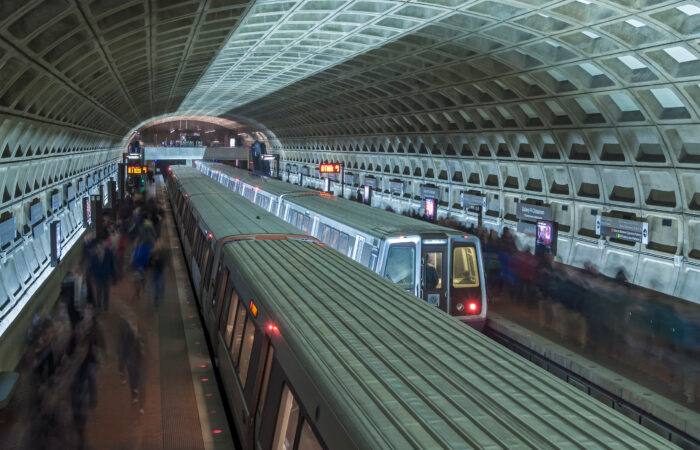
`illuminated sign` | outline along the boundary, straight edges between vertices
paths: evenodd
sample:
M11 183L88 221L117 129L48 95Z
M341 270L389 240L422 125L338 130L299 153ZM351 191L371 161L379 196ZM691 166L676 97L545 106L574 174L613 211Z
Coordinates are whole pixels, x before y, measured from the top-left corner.
M147 173L148 167L146 166L127 166L127 173L131 175L139 175Z
M530 204L526 204L521 202L517 206L516 212L516 216L519 220L540 221L538 220L552 221L553 217L551 207Z
M319 167L319 171L321 174L340 173L341 169L341 167L340 163L322 163Z
M328 193L329 191L330 193L330 180L329 178L325 178L324 181L324 192Z
M649 232L648 223L605 216L596 215L596 234L602 236L606 236L627 241L636 242L648 245L649 239Z
M90 198L85 196L82 200L83 204L82 210L83 214L83 226L86 227L90 226L91 222L91 211Z
M253 317L257 317L258 312L258 308L257 307L251 299L250 304L250 310L253 316Z
M368 185L364 185L363 203L367 204L371 204L371 197L372 187Z
M425 206L425 214L426 218L430 220L434 220L435 219L436 207L436 199L434 198L425 198L425 202L424 200Z
M557 225L555 222L547 221L537 221L536 228L536 235L535 254L539 256L546 254L556 255L557 251L557 238L558 234Z

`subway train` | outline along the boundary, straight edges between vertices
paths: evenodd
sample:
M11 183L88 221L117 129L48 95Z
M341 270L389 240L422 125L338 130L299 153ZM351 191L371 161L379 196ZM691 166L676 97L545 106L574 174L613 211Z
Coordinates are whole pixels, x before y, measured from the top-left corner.
M484 327L487 314L486 286L479 239L455 230L385 211L278 180L254 176L250 172L217 163L197 162L197 168L210 177L333 248L386 278L436 307L479 329Z
M226 396L243 449L412 448L520 447L537 448L586 447L672 448L671 443L497 344L361 265L232 192L223 192L219 184L189 167L173 167L167 177L167 192L195 285ZM195 277L195 270L205 273L203 277Z

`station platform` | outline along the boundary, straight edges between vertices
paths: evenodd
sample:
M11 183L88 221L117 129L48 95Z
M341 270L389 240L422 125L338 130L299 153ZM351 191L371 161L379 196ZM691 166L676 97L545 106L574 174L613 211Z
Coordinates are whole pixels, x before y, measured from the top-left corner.
M166 269L164 299L159 309L155 309L150 274L138 289L131 272L126 271L118 282L112 286L108 312L99 312L97 323L105 342L98 354L97 403L89 412L85 429L84 448L93 449L133 448L156 449L234 449L233 440L207 347L206 341L170 211L159 184L157 189L151 188L151 195L156 194L166 214L161 229L161 241L170 250L170 263ZM24 449L27 442L37 442L26 434L43 427L57 429L56 433L73 434L70 390L62 379L70 379L76 370L69 357L61 355L64 344L58 337L53 344L57 369L48 381L41 406L51 405L58 412L50 415L51 421L35 410L37 403L29 400L36 397L31 390L29 367L25 364L19 367L20 381L12 402L0 415L0 449ZM117 351L120 324L125 315L136 321L143 344L141 378L138 401L133 402L128 382L121 381ZM59 301L52 312L53 322L67 324L66 307ZM53 448L48 441L45 448Z
M553 323L542 310L542 303L538 308L533 308L502 292L491 297L492 302L485 333L545 369L659 434L665 436L683 448L697 448L700 441L700 403L695 397L700 371L699 361L688 355L674 354L672 349L668 349L666 354L651 358L647 355L642 363L638 352L617 342L612 342L604 335L581 335L573 317L559 317L559 323ZM674 365L686 367L685 373L676 373L664 362L671 358L680 359ZM529 305L539 303L530 300Z

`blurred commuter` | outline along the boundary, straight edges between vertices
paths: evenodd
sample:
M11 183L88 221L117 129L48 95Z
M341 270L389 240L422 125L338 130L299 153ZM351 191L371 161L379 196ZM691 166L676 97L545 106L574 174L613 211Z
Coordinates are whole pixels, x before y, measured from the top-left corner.
M106 311L109 309L109 299L111 284L115 272L114 257L109 245L109 240L106 240L96 245L95 250L92 256L90 264L90 273L93 279L95 294L95 306L99 309Z
M128 378L128 381L133 405L138 403L140 398L143 399L143 390L141 386L143 343L141 339L136 321L133 317L120 317L118 344L119 371L122 384L126 384ZM143 400L139 408L143 413Z
M162 244L158 244L154 249L151 254L149 263L152 270L153 287L154 295L154 306L158 309L162 301L164 293L165 271L169 258L169 251Z

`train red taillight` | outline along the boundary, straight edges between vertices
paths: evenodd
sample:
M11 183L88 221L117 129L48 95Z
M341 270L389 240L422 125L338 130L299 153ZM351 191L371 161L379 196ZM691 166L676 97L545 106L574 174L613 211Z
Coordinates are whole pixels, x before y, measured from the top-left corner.
M466 313L472 315L477 315L481 313L481 302L476 300L468 300L466 306Z
M281 334L280 333L278 326L272 323L269 323L267 327L268 332L273 333L277 335Z

